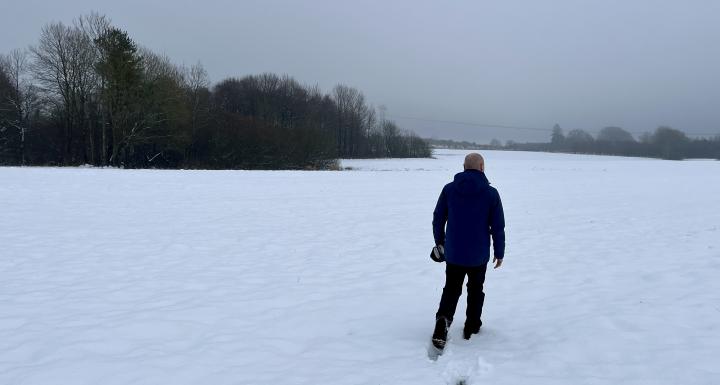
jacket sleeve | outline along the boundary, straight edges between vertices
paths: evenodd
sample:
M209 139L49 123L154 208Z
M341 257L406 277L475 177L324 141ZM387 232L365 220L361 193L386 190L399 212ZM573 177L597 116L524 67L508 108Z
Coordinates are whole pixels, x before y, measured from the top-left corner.
M436 245L444 245L445 241L445 227L447 220L448 213L446 193L444 188L443 188L436 205L433 215L433 233Z
M504 213L501 200L499 194L496 190L495 193L496 199L490 210L490 231L492 238L494 256L499 259L504 259L505 243L505 232L504 230L505 226Z

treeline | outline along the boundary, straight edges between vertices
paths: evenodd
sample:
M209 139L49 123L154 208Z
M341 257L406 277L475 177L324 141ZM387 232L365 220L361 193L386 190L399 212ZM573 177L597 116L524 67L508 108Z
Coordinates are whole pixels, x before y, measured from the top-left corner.
M425 141L433 148L458 149L470 150L473 149L481 150L486 149L490 149L494 145L489 145L479 144L474 142L464 141L459 141L444 139L425 138ZM499 141L497 144L499 145Z
M207 73L199 63L189 68L173 64L168 58L138 46L127 32L113 26L105 16L93 14L79 18L71 25L52 23L42 28L38 43L27 50L15 50L0 59L0 165L89 165L134 168L201 168L320 169L333 167L339 158L384 157L427 157L432 154L429 145L414 134L400 129L394 122L381 119L357 89L339 84L328 94L315 87L302 85L291 77L266 74L227 79L211 86Z
M630 132L618 127L605 127L595 136L583 130L575 129L566 132L558 125L554 126L549 143L518 143L509 141L503 146L498 140L493 140L489 147L495 149L578 153L589 154L631 156L659 158L673 160L696 158L720 159L720 135L710 138L690 138L682 131L668 127L661 126L651 133L641 134L637 140Z

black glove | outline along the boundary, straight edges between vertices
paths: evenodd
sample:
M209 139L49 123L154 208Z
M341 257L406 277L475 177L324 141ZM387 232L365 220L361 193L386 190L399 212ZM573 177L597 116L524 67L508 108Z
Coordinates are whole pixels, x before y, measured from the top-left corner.
M440 263L445 261L445 257L444 246L442 245L436 245L432 250L430 256L431 259L436 262Z

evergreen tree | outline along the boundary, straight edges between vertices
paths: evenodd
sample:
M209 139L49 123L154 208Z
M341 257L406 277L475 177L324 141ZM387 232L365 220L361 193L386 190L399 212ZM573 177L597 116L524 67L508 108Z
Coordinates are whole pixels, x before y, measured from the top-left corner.
M138 103L140 97L142 74L141 59L137 52L137 47L125 31L115 28L111 28L96 39L95 43L100 50L100 60L95 67L101 79L102 120L104 121L102 135L104 164L120 165L120 152L128 149L144 127L140 114L141 107Z
M558 125L560 124L555 124L553 128L552 134L551 137L551 144L554 149L561 149L563 146L565 142L565 137L562 128Z

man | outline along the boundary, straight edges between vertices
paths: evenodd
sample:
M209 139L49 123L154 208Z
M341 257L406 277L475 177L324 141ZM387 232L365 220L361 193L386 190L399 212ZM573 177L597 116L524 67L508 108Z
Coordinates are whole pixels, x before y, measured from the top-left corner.
M480 154L472 153L465 156L464 171L455 175L454 181L444 186L434 211L433 230L437 250L444 250L444 258L446 262L446 280L436 318L436 323L432 339L434 346L440 350L444 348L447 338L447 331L453 319L465 276L468 275L467 290L467 309L463 335L466 340L478 332L482 324L481 317L484 300L483 284L490 255L490 237L493 243L495 270L502 265L505 244L504 223L504 215L500 197L496 189L491 187L484 173L484 159Z

